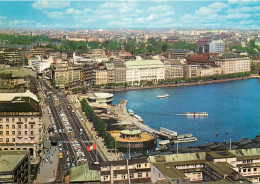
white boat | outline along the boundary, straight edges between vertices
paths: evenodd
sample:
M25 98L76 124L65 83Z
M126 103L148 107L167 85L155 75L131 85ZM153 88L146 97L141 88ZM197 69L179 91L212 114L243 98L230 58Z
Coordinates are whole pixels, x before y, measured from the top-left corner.
M139 116L137 115L133 115L139 122L143 122L143 119Z
M129 115L133 116L134 115L134 111L131 109L126 110L128 111Z
M162 127L160 127L160 132L162 132L168 135L175 137L177 136L177 132L175 131L173 131L169 129Z
M166 94L162 95L158 95L157 98L165 98L169 97L169 94Z
M208 112L187 112L186 111L185 116L208 116Z
M193 137L193 135L191 134L182 134L184 135L180 135L176 138L178 139L173 141L175 143L182 143L193 142L197 141L197 138Z

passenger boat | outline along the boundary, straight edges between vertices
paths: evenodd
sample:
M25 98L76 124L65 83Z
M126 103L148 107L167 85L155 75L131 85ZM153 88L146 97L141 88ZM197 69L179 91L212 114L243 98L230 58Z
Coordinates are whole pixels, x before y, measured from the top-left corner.
M166 94L162 95L158 95L157 98L165 98L169 97L169 94Z
M197 138L193 137L193 135L191 134L186 134L182 135L179 135L176 140L172 141L175 143L184 143L193 142L197 141Z
M177 136L177 132L175 131L173 131L169 129L162 127L160 127L160 132L162 132L168 135L175 137Z
M208 116L208 112L187 112L186 111L185 116Z
M139 122L143 122L143 119L139 116L137 115L133 115Z

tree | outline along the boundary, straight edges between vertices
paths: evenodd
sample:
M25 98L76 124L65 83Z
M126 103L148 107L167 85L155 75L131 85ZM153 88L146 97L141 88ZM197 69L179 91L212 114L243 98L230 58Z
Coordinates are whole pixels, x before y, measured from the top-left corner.
M161 46L163 47L160 49L164 52L166 52L168 48L168 46L169 45L165 44Z

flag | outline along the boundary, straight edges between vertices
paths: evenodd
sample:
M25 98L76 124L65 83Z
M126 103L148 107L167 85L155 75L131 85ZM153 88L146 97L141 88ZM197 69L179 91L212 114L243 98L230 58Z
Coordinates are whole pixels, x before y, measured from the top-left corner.
M87 151L97 150L96 149L96 143L94 143L90 146L87 146Z

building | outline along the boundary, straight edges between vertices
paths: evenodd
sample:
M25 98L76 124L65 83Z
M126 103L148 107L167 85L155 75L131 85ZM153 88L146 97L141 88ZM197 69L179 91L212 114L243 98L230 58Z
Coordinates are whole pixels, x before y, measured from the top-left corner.
M250 58L246 56L232 53L227 53L216 57L215 64L220 66L222 70L223 74L227 74L243 72L249 72L250 70Z
M168 50L167 50L166 54L166 58L170 60L173 59L182 59L186 58L187 55L191 53L191 51L187 50L174 49L170 49Z
M186 63L189 64L195 65L193 64L200 65L205 65L214 64L212 57L217 56L215 55L219 55L216 53L208 53L204 54L191 54L186 57Z
M0 183L13 183L26 184L31 183L31 178L30 180L31 173L30 160L28 152L24 151L1 151L0 156Z
M186 78L191 78L198 77L200 76L198 68L199 68L198 65L183 65L183 77Z
M225 42L224 44L223 40L212 40L214 41L210 42L209 47L209 52L212 53L224 54L225 52Z
M179 59L173 59L175 60L164 61L165 71L165 79L182 78L183 78L183 65L181 64Z
M51 67L52 73L52 81L55 87L58 88L65 89L63 88L68 88L79 85L80 84L81 74L81 68L80 66L70 65L67 64L67 61L65 61L65 62L57 64L53 64Z
M202 38L198 40L197 43L197 52L198 54L207 53L209 52L209 39L207 38Z
M200 67L199 65L198 71L199 69L199 73L198 76L202 77L216 75L220 75L222 74L222 70L221 67L220 67L216 65L201 65Z
M93 83L91 84L96 85L107 84L108 82L108 71L105 69L95 69L96 70L93 70L92 77L92 81Z
M35 70L37 73L41 73L46 69L50 67L51 63L42 61L36 61L38 62L33 62L32 65Z
M126 82L126 67L125 62L114 62L115 72L115 82L117 83L121 83Z
M163 63L159 60L144 60L138 59L140 60L131 61L127 61L126 64L126 81L131 83L143 81L156 81L160 80L165 79L165 68Z
M109 93L88 93L85 95L81 97L85 97L90 105L91 106L95 108L103 107L107 107L107 105L111 105L114 98L113 99L113 94Z
M81 66L80 74L80 78L81 84L89 86L92 84L92 74L95 67L94 65L90 64L83 64L83 66Z
M151 164L151 179L153 183L169 182L172 183L188 183L197 182L195 183L215 182L222 183L220 182L229 183L242 183L259 182L259 171L260 148L253 148L251 149L245 149L225 151L200 152L196 153L175 154L167 155L150 156L149 160Z
M0 64L10 65L12 67L16 66L16 67L28 65L28 61L26 57L25 58L25 53L24 51L20 49L16 49L6 48L7 49L3 49L1 55L0 53L1 62Z
M40 154L42 148L43 134L45 130L45 126L42 122L42 114L38 99L39 98L28 90L23 93L0 93L0 150L28 150L31 156L35 157Z
M250 63L251 67L253 67L251 66L255 67L255 70L258 75L260 72L260 58L259 57L251 60L251 65Z
M150 183L151 181L151 166L147 159L132 159L128 160L112 161L102 162L100 163L101 181L101 183Z
M107 83L115 83L115 67L113 63L106 63L105 66L106 64L107 76Z

